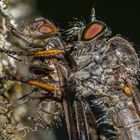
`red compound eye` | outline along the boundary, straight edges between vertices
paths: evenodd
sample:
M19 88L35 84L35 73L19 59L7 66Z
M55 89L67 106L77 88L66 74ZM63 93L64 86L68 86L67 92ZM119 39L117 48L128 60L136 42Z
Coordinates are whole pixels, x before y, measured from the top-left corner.
M107 27L106 26L103 22L95 21L97 22L92 22L87 25L82 32L81 37L81 41L89 41L94 40L101 36L101 34L102 36L104 32Z
M48 34L54 33L58 31L57 27L53 24L51 23L46 23L42 24L39 28L39 32L41 33Z

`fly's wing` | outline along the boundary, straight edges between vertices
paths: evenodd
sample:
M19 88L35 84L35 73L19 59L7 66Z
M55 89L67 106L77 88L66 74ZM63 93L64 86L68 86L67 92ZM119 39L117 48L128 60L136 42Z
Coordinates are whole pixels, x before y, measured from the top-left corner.
M65 98L62 99L66 101L63 101L64 108L66 120L68 130L69 140L92 140L89 131L87 119L85 108L85 106L84 102L81 101L83 100L77 99L76 99L74 94L70 93L71 94L67 93L65 97Z
M123 76L124 74L124 78L128 87L130 88L133 99L134 104L135 102L135 107L136 107L139 114L140 114L140 94L139 83L140 83L138 79L139 71L139 59L133 47L131 46L133 45L126 40L119 36L116 36L112 38L108 41L111 45L116 46L117 49L116 50L117 53L116 54L119 59L121 63L121 65L124 65L125 67L125 68L122 73Z
M73 113L73 104L69 96L70 96L69 93L70 92L64 92L63 95L63 104L64 112L66 123L68 134L69 140L79 140L77 131L76 126L74 122Z

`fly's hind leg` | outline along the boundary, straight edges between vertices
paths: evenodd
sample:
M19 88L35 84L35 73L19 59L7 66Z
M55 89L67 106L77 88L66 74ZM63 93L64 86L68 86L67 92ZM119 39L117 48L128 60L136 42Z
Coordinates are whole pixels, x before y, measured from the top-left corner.
M46 49L42 50L28 51L24 52L26 51L11 51L6 49L0 48L0 52L6 54L10 56L12 55L23 56L29 57L34 56L35 57L48 56L48 57L53 56L60 54L64 54L66 52L63 50L56 49L48 50L44 50Z
M11 76L13 75L9 76L0 77L0 80L5 80L18 81L22 83L23 83L37 87L43 89L47 91L56 92L54 91L59 91L63 90L63 87L61 87L54 85L49 84L38 80L31 79L27 79L20 76Z

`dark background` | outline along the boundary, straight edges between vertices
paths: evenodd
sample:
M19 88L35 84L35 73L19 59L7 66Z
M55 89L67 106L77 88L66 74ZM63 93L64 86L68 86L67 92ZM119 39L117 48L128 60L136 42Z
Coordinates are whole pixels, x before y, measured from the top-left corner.
M140 47L140 5L138 0L38 0L37 4L37 8L40 15L52 20L53 21L62 28L66 28L68 24L68 22L72 20L73 17L76 17L81 18L81 16L88 22L90 18L90 16L91 8L94 6L96 10L96 18L101 20L105 22L111 29L114 35L117 34L121 34L121 35L126 37L127 38L137 46L137 49L139 45Z

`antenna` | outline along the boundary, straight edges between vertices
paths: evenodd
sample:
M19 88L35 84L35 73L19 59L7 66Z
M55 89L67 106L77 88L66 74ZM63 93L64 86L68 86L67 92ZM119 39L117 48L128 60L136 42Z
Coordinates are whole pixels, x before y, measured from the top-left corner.
M93 6L91 13L91 21L95 21L96 17L95 12L95 10Z

